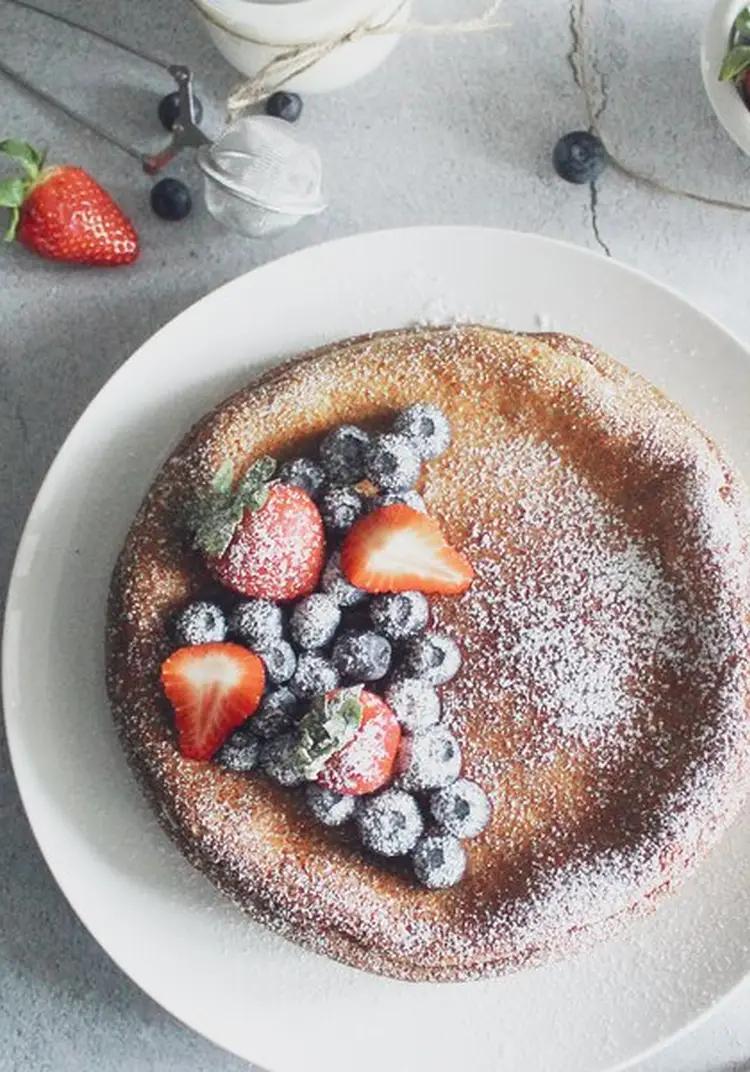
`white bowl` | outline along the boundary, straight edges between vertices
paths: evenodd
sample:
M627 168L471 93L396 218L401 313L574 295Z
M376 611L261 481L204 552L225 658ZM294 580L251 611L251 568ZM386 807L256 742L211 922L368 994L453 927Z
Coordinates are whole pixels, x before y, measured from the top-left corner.
M719 77L720 69L729 44L731 31L737 15L748 4L748 0L717 0L705 26L701 51L702 72L706 92L719 121L730 136L745 153L750 155L750 112L732 82L720 82Z
M318 42L343 35L365 20L376 24L385 23L393 12L398 11L393 20L394 29L404 24L410 13L410 3L399 10L398 0L307 0L193 0L215 45L229 63L242 74L251 77L283 50L302 43ZM341 46L305 71L285 83L285 87L305 93L330 91L349 84L369 73L385 60L398 42L399 34L395 32L369 36Z

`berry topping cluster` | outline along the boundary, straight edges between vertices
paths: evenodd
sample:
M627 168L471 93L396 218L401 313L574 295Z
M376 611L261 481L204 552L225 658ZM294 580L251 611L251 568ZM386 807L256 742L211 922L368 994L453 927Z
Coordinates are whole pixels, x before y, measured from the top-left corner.
M258 769L285 788L305 786L305 800L315 819L328 828L352 823L365 850L384 857L410 857L415 879L431 890L455 885L465 872L466 856L460 840L481 834L490 819L490 804L481 787L461 776L461 745L441 721L439 689L460 669L460 649L450 637L429 630L429 594L456 595L470 586L474 572L462 554L450 546L415 488L424 463L449 447L451 430L442 411L432 404L418 403L397 414L391 429L375 435L349 424L331 430L321 442L317 458L296 458L277 467L271 458L259 458L238 480L231 465L223 465L187 522L211 572L227 591L221 604L202 599L183 607L170 624L177 650L164 662L161 679L175 713L180 751L188 758L213 761L238 775Z

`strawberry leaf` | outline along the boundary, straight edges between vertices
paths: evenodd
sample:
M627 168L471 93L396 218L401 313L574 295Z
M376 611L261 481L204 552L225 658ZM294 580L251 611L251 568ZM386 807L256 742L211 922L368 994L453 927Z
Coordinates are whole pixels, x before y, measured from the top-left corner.
M228 496L232 492L233 476L234 469L231 460L226 459L217 471L213 478L211 486L213 491L219 496L223 497Z
M308 780L314 780L323 768L328 759L351 741L361 724L363 713L361 698L362 685L340 690L332 697L319 696L314 699L311 707L299 724L299 739L296 756L302 774Z
M243 510L241 504L234 500L223 506L207 511L195 527L194 540L194 545L209 557L220 557L228 549L236 529L242 517Z
M14 207L10 209L8 223L2 239L6 242L12 242L15 238L18 225L20 218L20 213L19 209Z
M18 178L8 178L0 182L0 206L10 208L19 208L23 202L25 194L25 184L23 180Z
M750 45L737 45L728 52L722 64L719 74L720 81L731 81L736 79L750 68Z
M27 143L16 139L6 139L0 142L0 152L4 152L22 165L32 179L36 179L44 161L44 155Z

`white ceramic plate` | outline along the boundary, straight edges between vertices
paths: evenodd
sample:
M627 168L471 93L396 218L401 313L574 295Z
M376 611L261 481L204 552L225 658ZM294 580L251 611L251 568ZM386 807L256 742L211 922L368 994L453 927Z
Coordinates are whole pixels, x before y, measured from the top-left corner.
M276 1072L449 1072L470 1066L473 1072L595 1072L627 1061L694 1019L750 970L750 815L740 822L682 892L622 938L568 962L494 981L458 985L402 984L369 976L303 951L250 923L189 866L157 827L125 764L110 721L102 671L105 602L111 567L140 500L165 455L194 418L278 357L349 334L423 321L478 319L524 329L553 327L583 335L650 377L698 417L750 476L747 410L750 369L744 349L715 323L647 278L583 250L524 234L478 229L411 229L361 236L313 248L254 271L206 297L154 336L105 386L73 430L44 482L23 535L9 593L4 646L5 713L14 767L31 824L56 879L85 924L118 964L155 999L192 1027L237 1054Z
M719 81L719 74L729 43L730 35L736 16L748 4L748 0L717 0L706 23L701 49L701 61L704 85L711 104L721 124L734 141L745 153L750 154L750 113L733 83Z

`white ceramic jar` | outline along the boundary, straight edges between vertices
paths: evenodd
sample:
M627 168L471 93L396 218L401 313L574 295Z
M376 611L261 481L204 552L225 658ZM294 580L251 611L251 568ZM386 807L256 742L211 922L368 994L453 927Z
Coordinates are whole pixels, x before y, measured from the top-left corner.
M409 18L410 4L401 0L193 0L215 45L231 65L243 74L251 77L280 52L291 47L340 37L365 21L379 25L393 19L394 33L373 35L341 46L307 70L292 79L284 86L305 93L329 91L348 84L370 72L386 58L398 41L397 28Z

